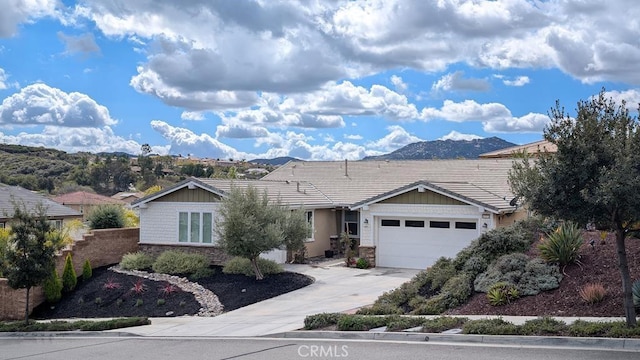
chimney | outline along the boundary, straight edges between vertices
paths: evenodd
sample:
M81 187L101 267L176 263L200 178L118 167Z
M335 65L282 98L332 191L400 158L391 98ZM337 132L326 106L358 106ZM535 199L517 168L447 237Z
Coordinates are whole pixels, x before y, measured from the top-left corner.
M349 160L345 159L345 168L344 166L345 172L345 177L348 177L348 161Z

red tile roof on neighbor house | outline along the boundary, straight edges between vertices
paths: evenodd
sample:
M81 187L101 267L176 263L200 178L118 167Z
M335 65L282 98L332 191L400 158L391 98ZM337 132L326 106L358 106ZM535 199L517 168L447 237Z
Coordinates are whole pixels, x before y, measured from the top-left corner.
M120 200L97 194L81 191L74 192L60 195L53 198L52 200L60 204L67 205L88 205L111 204L125 204L125 202Z

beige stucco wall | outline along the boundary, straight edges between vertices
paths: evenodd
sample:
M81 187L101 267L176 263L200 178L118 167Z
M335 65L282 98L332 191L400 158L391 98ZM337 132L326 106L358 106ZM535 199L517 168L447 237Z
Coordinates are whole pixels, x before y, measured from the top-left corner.
M521 209L516 212L510 215L494 215L494 223L496 224L496 228L499 228L511 225L517 221L526 219L529 217L527 209Z
M314 230L313 237L313 241L306 242L307 254L308 257L323 256L325 250L330 250L330 236L335 234L335 212L332 212L331 209L314 209L314 222L313 226Z

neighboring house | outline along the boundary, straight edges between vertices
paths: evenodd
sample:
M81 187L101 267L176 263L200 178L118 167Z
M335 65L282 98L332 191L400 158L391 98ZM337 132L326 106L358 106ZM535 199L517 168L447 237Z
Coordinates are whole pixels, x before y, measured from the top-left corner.
M132 202L144 197L144 193L142 192L119 192L111 196L111 198L114 199L122 201L127 204L131 204Z
M479 155L479 157L484 159L497 158L512 158L519 154L526 153L532 156L537 156L538 153L557 153L557 146L554 144L546 140L540 140L540 141L498 150L486 153Z
M53 226L58 229L62 228L66 222L82 218L82 214L75 210L57 203L42 195L32 191L16 186L0 184L0 228L6 227L13 217L15 204L24 205L27 211L32 212L36 211L40 203L46 210L47 219L50 220Z
M110 204L127 205L124 201L93 193L82 191L75 192L59 195L51 199L59 204L64 205L77 211L83 215L83 222L87 219L88 214L90 214L93 208L99 205Z
M256 181L205 179L189 179L173 187L134 202L132 206L140 208L140 244L142 248L152 249L176 247L204 248L215 262L223 261L223 254L216 250L215 219L220 200L232 186L246 187L251 184L261 190L266 190L271 198L280 200L293 208L304 207L313 229L313 235L307 243L308 256L323 255L325 250L336 250L339 233L346 232L359 244L359 254L378 266L422 269L431 265L441 256L452 257L485 231L510 224L528 214L518 206L508 184L508 173L512 166L511 159L491 160L368 161L344 162L289 162L261 179Z

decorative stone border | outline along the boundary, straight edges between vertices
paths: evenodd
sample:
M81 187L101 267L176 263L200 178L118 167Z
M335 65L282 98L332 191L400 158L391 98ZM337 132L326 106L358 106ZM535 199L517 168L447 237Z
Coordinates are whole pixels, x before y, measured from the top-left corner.
M135 270L125 270L116 265L109 268L110 271L136 276L155 281L165 281L180 288L182 290L194 294L196 300L200 303L201 307L197 315L197 316L210 317L220 315L223 311L223 307L218 298L214 293L197 283L188 281L188 279L172 275L157 273L150 273L145 271Z

